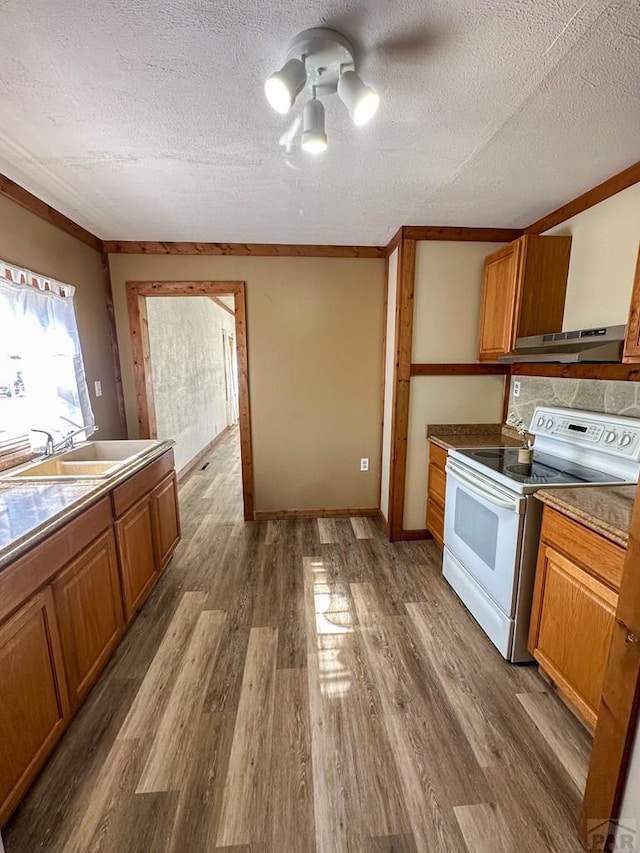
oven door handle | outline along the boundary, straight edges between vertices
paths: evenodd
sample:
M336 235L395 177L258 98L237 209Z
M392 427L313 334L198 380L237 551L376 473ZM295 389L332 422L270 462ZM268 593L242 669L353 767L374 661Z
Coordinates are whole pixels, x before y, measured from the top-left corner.
M449 462L446 467L447 474L459 482L470 491L474 493L486 501L500 508L507 509L515 512L519 512L519 500L511 500L482 487L477 480L467 476L461 472L460 468L454 466Z

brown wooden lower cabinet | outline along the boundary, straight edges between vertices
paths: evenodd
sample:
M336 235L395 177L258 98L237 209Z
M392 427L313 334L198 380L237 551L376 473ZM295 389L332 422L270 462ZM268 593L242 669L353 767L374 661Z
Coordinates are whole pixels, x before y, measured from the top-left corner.
M53 584L53 593L61 640L70 701L74 707L84 699L121 636L124 629L120 580L113 531L110 529L104 533L60 574Z
M538 558L529 639L529 650L539 664L542 672L551 680L566 703L591 731L595 729L613 629L624 555L623 549L596 533L553 510L545 506Z
M442 548L444 535L444 521L446 486L446 476L445 469L448 451L430 441L429 446L429 464L427 502L426 527L433 536L436 543Z
M47 587L35 595L0 627L0 759L0 825L6 821L42 765L64 729L69 712L69 706L57 626L51 590Z
M124 604L127 621L129 621L142 604L155 584L158 576L158 568L155 553L151 495L147 495L131 507L115 524L121 562Z
M176 475L173 471L147 494L125 512L115 523L121 562L125 613L128 622L144 602L155 584L160 573L180 540L180 526Z
M155 487L151 495L151 503L153 523L154 544L157 563L160 570L165 566L180 540L181 533L178 506L178 491L176 474L173 472Z
M128 622L147 597L181 537L173 454L169 450L0 572L0 827L4 824L21 799L113 652Z

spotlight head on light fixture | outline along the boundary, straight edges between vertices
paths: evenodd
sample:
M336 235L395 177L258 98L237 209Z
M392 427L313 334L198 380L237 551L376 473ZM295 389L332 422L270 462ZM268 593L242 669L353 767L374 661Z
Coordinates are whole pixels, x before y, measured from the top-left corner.
M327 28L313 28L299 33L290 43L285 64L280 70L270 76L265 84L265 93L270 104L278 112L285 114L290 110L301 91L308 85L312 91L312 99L305 105L302 149L316 153L326 150L327 140L324 124L324 107L320 99L337 93L348 109L355 124L359 126L369 121L378 109L380 99L376 92L365 84L356 72L355 51L350 41L340 33Z
M324 107L321 101L314 97L304 106L302 142L301 146L304 151L315 154L321 153L327 149L327 138L325 130L325 112Z
M281 69L270 76L265 83L265 94L271 106L278 112L282 114L288 113L298 95L306 84L307 76L304 63L296 58L290 58Z
M374 90L364 84L360 77L353 70L347 70L340 75L337 86L338 95L349 110L352 119L357 126L361 126L367 123L377 111L379 104L379 96Z

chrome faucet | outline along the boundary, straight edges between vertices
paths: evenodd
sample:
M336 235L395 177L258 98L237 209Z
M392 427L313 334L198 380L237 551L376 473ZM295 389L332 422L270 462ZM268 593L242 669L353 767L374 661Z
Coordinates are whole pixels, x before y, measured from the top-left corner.
M43 434L47 437L46 441L45 450L45 456L47 457L52 456L55 452L55 445L54 440L52 434L45 430L36 428L31 428L31 431L34 432Z
M81 433L85 433L91 436L100 429L96 424L83 427L79 427L67 433L59 444L55 446L55 450L63 449L66 450L70 450L74 448L74 438Z
M56 443L51 433L45 430L37 428L31 428L32 432L44 434L47 438L45 448L45 457L49 457L62 450L70 450L74 448L74 437L81 433L85 433L89 436L97 432L99 428L97 425L81 426L73 424L77 428L67 433L60 442Z

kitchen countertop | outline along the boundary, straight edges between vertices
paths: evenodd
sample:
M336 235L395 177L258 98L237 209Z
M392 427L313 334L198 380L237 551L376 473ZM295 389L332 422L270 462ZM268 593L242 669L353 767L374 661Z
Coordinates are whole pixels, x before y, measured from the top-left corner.
M599 486L541 489L535 493L535 497L547 505L575 520L592 530L624 548L627 548L631 518L637 488L634 484L624 486Z
M109 477L77 480L62 480L0 481L0 572L18 557L108 493L117 486L160 456L174 445L174 441L160 441L143 454L136 457Z
M455 448L488 447L521 446L522 441L513 430L498 423L491 424L431 424L427 426L427 438L435 444L446 450Z

